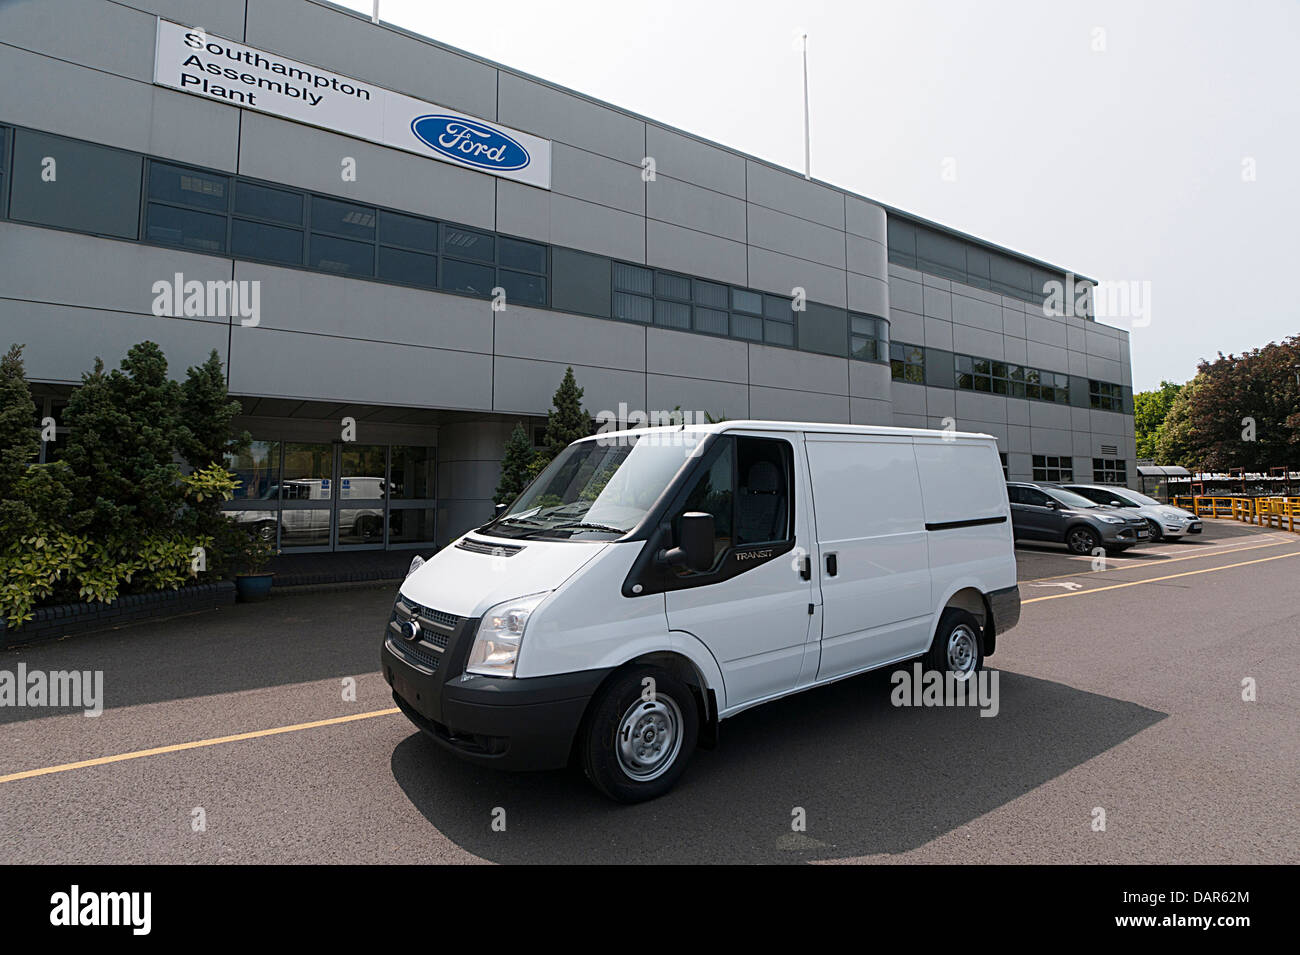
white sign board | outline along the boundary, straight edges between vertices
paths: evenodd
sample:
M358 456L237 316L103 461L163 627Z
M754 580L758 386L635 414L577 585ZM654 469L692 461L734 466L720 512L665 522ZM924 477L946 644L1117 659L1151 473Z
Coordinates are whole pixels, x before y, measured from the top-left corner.
M159 18L156 45L154 83L208 99L289 119L538 187L550 189L551 142L547 140L347 77Z

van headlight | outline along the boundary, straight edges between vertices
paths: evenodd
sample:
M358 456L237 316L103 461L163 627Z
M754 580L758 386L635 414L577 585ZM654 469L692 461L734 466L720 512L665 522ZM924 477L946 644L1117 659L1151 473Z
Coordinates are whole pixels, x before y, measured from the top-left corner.
M499 603L485 611L477 629L466 667L466 672L480 675L513 677L524 632L531 613L548 594L540 593Z

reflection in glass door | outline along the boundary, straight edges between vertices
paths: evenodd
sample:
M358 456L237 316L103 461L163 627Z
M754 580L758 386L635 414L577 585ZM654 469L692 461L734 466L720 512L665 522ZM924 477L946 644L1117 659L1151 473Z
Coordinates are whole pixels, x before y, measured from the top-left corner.
M284 446L284 460L281 485L281 515L280 546L285 549L308 548L326 549L331 546L331 525L334 491L334 446L330 443L300 443L286 442Z
M378 549L384 546L384 518L389 489L385 476L387 472L386 459L387 447L346 444L340 447L337 492L336 547L352 549Z

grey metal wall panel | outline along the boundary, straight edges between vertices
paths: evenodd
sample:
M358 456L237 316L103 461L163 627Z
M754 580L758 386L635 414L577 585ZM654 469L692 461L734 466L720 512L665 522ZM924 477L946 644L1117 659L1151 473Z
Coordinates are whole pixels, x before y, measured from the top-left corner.
M954 350L953 324L949 320L928 317L924 319L925 329L925 339L923 344L930 348L936 348L950 351Z
M552 311L509 306L495 315L494 349L497 355L643 372L645 368L645 328L631 323L604 321Z
M646 202L646 185L641 178L641 166L615 160L558 141L552 147L552 193L570 196L639 215L644 214Z
M184 280L225 281L232 277L230 260L216 257L10 223L0 222L0 290L5 298L67 304L139 314L151 314L156 294L152 289L156 281L174 282L175 273L182 273ZM76 268L52 268L52 263L76 263ZM227 319L215 318L224 327Z
M366 18L332 7L295 0L257 0L247 5L247 44L308 63L489 120L496 119L496 70L484 63L391 30L373 27Z
M751 245L814 262L821 266L829 266L841 270L845 268L845 239L843 231L750 203L748 207L748 240Z
M650 327L645 330L646 368L651 373L704 380L744 384L749 381L749 345L740 341L703 336L660 328Z
M645 124L635 118L551 87L505 72L500 72L498 121L515 128L640 166L645 156Z
M91 371L96 357L102 358L108 368L116 368L131 346L148 339L161 346L173 377L184 378L185 368L202 363L215 348L222 360L226 360L227 326L223 323L175 318L25 301L7 301L0 304L0 340L6 350L11 343L24 344L25 376L33 381L79 384L83 373Z
M375 342L236 325L231 327L230 388L233 393L412 407L434 407L488 410L491 406L492 356L417 346Z
M957 353L1000 360L1004 360L1004 340L1002 334L961 325L953 325L953 350Z
M646 124L646 155L654 159L657 174L671 177L741 199L745 198L745 159L741 156L653 124Z
M488 355L493 351L493 313L490 301L374 282L237 261L234 278L260 282L261 325L267 328L407 345L429 346Z
M246 0L131 0L132 6L184 25L201 26L211 33L237 40L243 40L246 9Z
M749 285L746 246L742 243L660 221L652 219L646 221L646 263L661 268L744 286Z
M850 234L846 234L845 239L847 268L851 271L888 282L887 249L885 244Z
M148 83L153 81L155 21L153 16L122 4L93 0L41 0L37 2L0 3L0 35L6 44Z
M883 364L857 361L849 361L849 372L850 395L856 398L867 398L887 402L891 400L895 390L895 384L891 380L889 367ZM920 393L921 406L919 410L924 413L924 386L914 385L911 388Z
M795 287L805 288L808 300L838 307L845 307L847 299L846 274L843 270L814 263L779 253L748 246L749 285L754 288L788 296Z
M890 313L890 303L889 288L884 280L851 272L846 274L848 279L848 306L850 310L868 313L882 317L888 317Z
M755 419L815 422L824 423L849 423L851 402L847 395L832 395L788 389L750 386L750 413Z
M952 316L954 323L975 327L999 334L1003 333L1002 307L964 295L954 293L952 297Z
M646 211L651 218L744 243L746 239L746 205L742 200L686 182L661 175L646 185Z
M496 224L494 178L470 170L252 112L245 112L240 140L240 172L245 175L293 185L329 194L491 229ZM347 182L343 177L345 156L356 160L356 180Z
M645 262L644 217L567 196L552 194L551 215L551 236L556 244L636 262Z
M500 412L534 414L545 414L568 366L572 366L578 383L584 390L583 407L594 417L602 411L617 412L620 403L624 403L631 409L645 409L645 377L643 373L598 368L567 362L550 362L528 359L496 357L494 373L494 409Z
M843 230L845 222L844 194L807 180L796 174L779 170L758 162L747 161L747 200L765 207Z
M849 423L863 425L879 425L888 426L897 422L897 426L926 427L926 420L920 416L901 416L908 420L906 424L898 422L889 402L885 401L852 397L851 402L851 419Z
M550 223L551 197L548 191L498 178L496 185L496 230L507 234L550 243L551 238Z
M842 395L848 395L848 359L823 356L762 345L750 345L750 380L753 385L797 389L803 391Z
M0 44L0 76L4 77L3 121L93 142L223 169L233 169L238 135L238 109L115 76ZM77 89L78 95L67 95L69 89Z
M881 245L887 245L887 215L882 207L853 196L845 196L845 227L848 232L875 242Z
M647 376L647 411L670 411L677 408L699 415L707 415L716 418L740 419L749 417L749 390L746 385L723 381L711 381L695 378L652 374Z
M891 275L888 281L891 309L900 309L919 314L923 314L923 286L918 282L914 282Z

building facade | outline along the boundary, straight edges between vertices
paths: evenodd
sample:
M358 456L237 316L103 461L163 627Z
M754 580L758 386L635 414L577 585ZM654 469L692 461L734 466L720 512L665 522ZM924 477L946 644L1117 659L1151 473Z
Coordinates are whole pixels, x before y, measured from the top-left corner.
M0 345L20 341L44 413L53 417L97 356L113 367L136 341L159 342L177 375L217 350L256 444L234 467L244 484L232 508L289 551L441 544L490 516L502 448L516 422L537 429L567 366L573 368L592 417L642 412L959 428L996 435L1010 479L1135 480L1129 333L1094 321L1086 292L1054 310L1052 289L1075 289L1071 273L617 108L318 0L48 0L0 5Z

